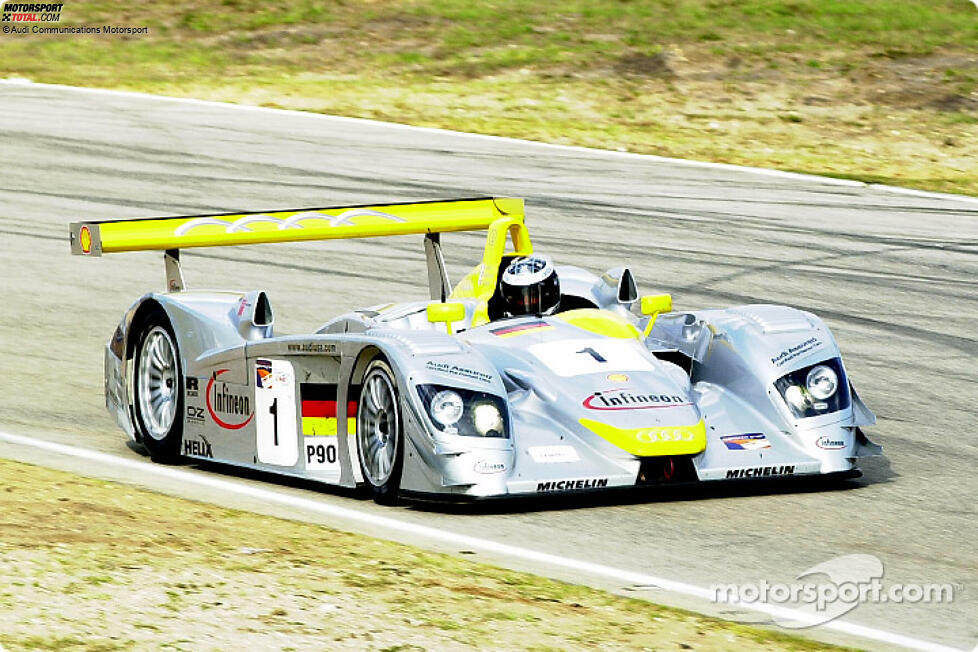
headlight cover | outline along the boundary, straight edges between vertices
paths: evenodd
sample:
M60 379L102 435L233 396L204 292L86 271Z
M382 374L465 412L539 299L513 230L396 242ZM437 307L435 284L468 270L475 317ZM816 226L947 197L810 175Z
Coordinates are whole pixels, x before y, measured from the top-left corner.
M447 434L491 438L509 438L509 424L507 408L504 399L496 395L460 388L429 384L417 385L417 390L430 420L437 429ZM461 408L457 408L456 400L460 400Z
M443 427L450 427L457 423L460 419L464 411L464 404L460 395L455 391L446 389L438 392L432 398L429 407L429 411L434 421Z
M796 418L805 418L823 415L848 408L851 402L849 387L842 371L841 360L834 358L792 372L781 377L775 382L775 386L788 407Z
M838 376L834 370L828 366L824 365L815 365L808 373L806 377L806 387L814 399L821 401L831 398L836 392L838 388Z

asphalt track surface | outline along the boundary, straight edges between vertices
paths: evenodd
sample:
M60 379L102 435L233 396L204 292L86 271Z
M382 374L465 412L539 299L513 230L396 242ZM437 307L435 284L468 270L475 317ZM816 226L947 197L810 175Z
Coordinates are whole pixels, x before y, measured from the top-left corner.
M789 582L815 564L854 552L876 555L885 565L884 584L949 583L956 587L952 604L860 604L844 620L965 650L978 643L978 479L978 389L978 204L949 196L902 194L884 188L465 135L285 112L243 110L212 104L30 85L0 85L0 429L139 460L102 408L102 347L124 310L142 293L163 287L159 253L135 253L88 259L68 255L67 222L76 220L290 208L495 195L524 197L534 246L558 260L599 271L625 262L632 267L643 293L671 291L677 309L775 302L809 309L824 317L840 342L854 384L880 420L868 435L884 446L886 458L865 464L865 477L836 489L749 486L735 491L703 491L460 509L414 506L383 509L347 494L294 484L270 485L278 490L459 533L695 584ZM337 312L389 299L424 298L426 289L420 237L186 251L183 268L189 286L269 290L280 333L309 331ZM619 591L750 621L765 620L742 610L693 603L652 587L608 586ZM476 262L483 241L479 235L446 235L449 267L455 277ZM65 466L43 452L33 453L0 443L0 455ZM134 476L127 479L152 488L209 500L208 495ZM303 516L242 500L236 506L292 516ZM233 482L267 484L267 478L222 474ZM585 577L528 566L538 572L605 585ZM215 474L220 470L187 466L190 473Z

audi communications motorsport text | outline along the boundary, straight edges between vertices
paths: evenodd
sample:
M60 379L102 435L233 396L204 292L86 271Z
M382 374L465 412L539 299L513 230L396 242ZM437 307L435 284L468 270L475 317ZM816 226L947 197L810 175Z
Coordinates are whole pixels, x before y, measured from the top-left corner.
M124 27L112 26L90 27L45 27L34 25L29 27L25 25L21 27L15 26L4 26L4 33L27 34L25 33L42 34L77 34L100 35L129 35L148 34L149 28L145 26L139 27Z

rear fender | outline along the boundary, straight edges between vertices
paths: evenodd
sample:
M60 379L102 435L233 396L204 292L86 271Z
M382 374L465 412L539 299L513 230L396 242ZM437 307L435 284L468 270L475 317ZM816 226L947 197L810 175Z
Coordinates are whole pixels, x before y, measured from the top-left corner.
M141 322L153 309L162 309L170 321L175 333L185 376L197 373L205 366L197 361L205 354L214 354L216 350L238 347L247 340L241 334L242 327L251 334L256 328L266 333L271 334L271 311L264 292L250 292L183 291L172 293L150 293L141 297L127 310L106 346L104 364L106 406L117 422L134 440L139 441L138 431L133 424L133 362ZM256 318L260 325L253 325Z

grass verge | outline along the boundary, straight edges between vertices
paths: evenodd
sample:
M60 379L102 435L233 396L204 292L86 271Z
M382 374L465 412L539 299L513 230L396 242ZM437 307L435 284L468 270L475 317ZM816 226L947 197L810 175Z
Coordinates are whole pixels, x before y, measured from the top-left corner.
M831 648L808 641L575 586L326 528L206 505L20 463L0 460L0 474L5 480L0 497L0 644L8 650L249 649L453 650L457 649L750 650L806 650Z
M140 0L122 5L102 0L66 3L60 25L146 25L150 34L130 37L111 35L5 34L0 40L5 72L39 81L118 88L290 108L547 141L776 168L978 195L978 14L970 0L624 0L555 0L540 4L525 0L344 0L330 4L304 0L178 0L168 3Z

